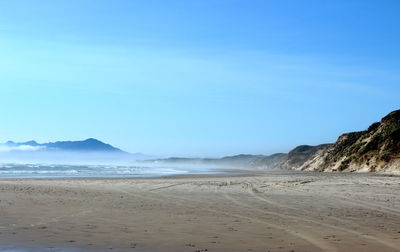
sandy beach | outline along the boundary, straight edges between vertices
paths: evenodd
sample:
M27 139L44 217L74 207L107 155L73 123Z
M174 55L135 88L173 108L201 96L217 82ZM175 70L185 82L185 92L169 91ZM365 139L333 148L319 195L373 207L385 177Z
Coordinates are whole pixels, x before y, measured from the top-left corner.
M86 251L153 251L157 252L172 251L211 251L222 252L251 251L255 252L286 251L400 251L400 177L391 175L336 173L278 172L249 173L229 175L197 175L151 179L0 179L0 243L4 252L13 246L29 248L73 248L89 249Z

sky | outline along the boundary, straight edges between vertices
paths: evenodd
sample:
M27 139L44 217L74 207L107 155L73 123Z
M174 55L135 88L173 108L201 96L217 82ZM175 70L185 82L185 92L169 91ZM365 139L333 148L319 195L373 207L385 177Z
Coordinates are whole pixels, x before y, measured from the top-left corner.
M161 156L219 156L243 153L268 154L287 151L300 144L313 145L335 141L339 135L345 132L362 130L391 111L400 108L400 1L337 0L333 1L313 0L168 0L112 0L1 0L0 5L0 142L34 140L42 142L96 138L130 152L137 152Z

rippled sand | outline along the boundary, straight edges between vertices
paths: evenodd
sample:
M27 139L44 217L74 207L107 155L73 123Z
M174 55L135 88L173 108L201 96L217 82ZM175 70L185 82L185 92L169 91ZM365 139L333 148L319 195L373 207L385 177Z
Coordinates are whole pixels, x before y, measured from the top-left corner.
M94 250L133 251L263 251L400 251L400 176L365 174L299 173L269 172L268 173L233 175L204 175L154 179L0 179L0 243L4 250L12 248L7 246L22 246L26 248L55 248L47 251L63 251L59 248L86 248Z

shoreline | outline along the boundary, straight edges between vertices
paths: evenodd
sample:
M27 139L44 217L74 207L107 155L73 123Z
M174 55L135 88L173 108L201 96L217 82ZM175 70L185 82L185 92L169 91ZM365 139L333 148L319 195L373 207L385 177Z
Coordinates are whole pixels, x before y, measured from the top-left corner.
M43 248L54 247L52 251L93 251L136 251L145 252L194 251L204 249L217 252L262 251L399 251L400 245L400 177L388 174L332 173L285 171L240 171L234 174L195 174L156 178L0 178L0 192L2 196L0 203L0 243L3 247L16 245L27 248Z
M366 176L389 177L400 177L400 173L384 172L350 172L342 171L344 172L332 171L304 171L296 170L276 169L272 170L258 169L260 170L252 169L234 169L236 168L229 169L220 168L216 169L211 169L213 173L188 173L153 176L125 176L127 177L119 176L115 177L115 176L92 177L88 176L76 177L5 177L0 177L0 181L15 180L86 180L146 180L169 179L181 179L185 178L189 179L208 178L252 177L255 176L265 176L271 174L302 175L313 175L318 176L319 174L329 176Z

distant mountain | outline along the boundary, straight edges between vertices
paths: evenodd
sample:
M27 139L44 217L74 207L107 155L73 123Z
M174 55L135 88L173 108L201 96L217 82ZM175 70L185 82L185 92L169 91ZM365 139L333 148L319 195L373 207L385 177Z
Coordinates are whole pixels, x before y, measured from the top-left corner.
M152 157L139 153L129 153L93 138L90 138L82 141L61 141L46 143L37 143L36 141L18 142L9 141L3 144L0 144L0 162L21 163L19 162L30 163L46 163L69 164L113 164L130 165L139 160L144 160Z
M37 143L37 142L32 140L32 141L25 142L21 142L17 143L12 141L8 141L4 144L3 145L11 147L26 146L39 146L41 145Z
M10 147L22 147L26 146L35 147L30 150L35 150L58 151L66 151L89 152L108 152L123 153L123 151L117 148L93 138L91 138L81 141L60 141L40 144L35 141L21 142L18 143L11 141L6 142L4 145ZM14 149L18 151L18 148Z
M283 159L281 163L279 165L280 168L289 169L301 169L301 167L307 164L316 157L318 156L329 147L332 145L330 144L323 144L315 146L306 145L302 145L295 148L288 153L285 159Z
M260 156L250 161L249 165L252 167L256 167L266 169L275 169L280 168L281 163L287 158L288 154L284 153L278 153L274 154L266 156Z
M123 152L123 151L109 144L104 143L98 140L93 138L90 138L83 141L60 141L52 143L48 143L44 145L50 149L62 150L69 151L88 151L115 152Z
M161 163L172 164L186 164L209 165L214 166L237 167L245 168L254 167L258 167L263 166L263 168L269 168L276 167L279 162L287 155L285 154L276 154L269 156L262 155L258 155L240 154L240 155L221 157L223 158L190 158L174 157L163 159L148 160L147 162Z

